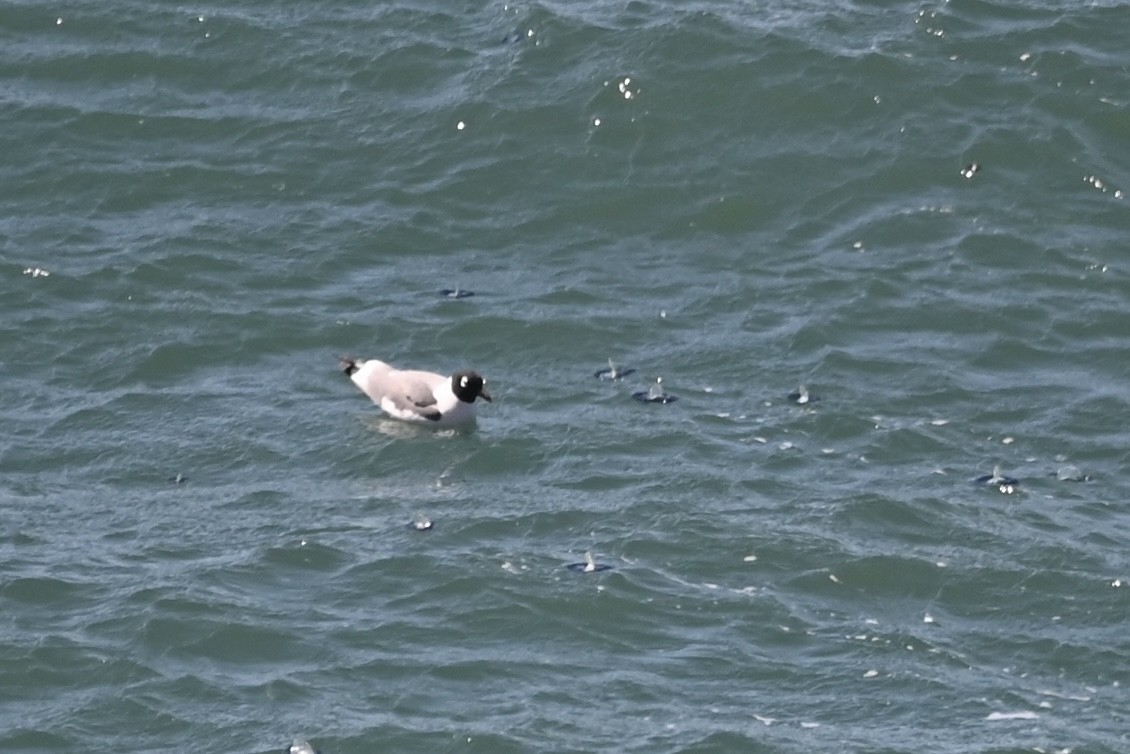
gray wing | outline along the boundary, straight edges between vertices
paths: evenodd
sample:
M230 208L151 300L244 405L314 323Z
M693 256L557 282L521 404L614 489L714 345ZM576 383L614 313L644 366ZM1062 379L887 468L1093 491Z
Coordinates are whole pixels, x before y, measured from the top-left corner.
M386 395L399 409L410 411L428 419L437 420L442 416L436 405L437 401L431 383L435 381L433 375L412 371L403 371L396 374L395 385L388 390Z

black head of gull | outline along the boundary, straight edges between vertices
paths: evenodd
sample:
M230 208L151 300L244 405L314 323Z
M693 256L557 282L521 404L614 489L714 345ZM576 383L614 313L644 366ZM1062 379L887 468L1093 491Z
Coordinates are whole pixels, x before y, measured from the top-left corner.
M492 398L486 390L486 381L478 372L471 370L462 370L453 374L451 378L451 389L453 393L460 401L470 404L474 402L476 398L481 398L488 402L492 402Z

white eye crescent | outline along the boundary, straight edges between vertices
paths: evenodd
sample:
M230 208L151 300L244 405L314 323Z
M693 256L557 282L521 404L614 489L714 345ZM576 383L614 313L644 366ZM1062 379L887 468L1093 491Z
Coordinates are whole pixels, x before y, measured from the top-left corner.
M462 387L466 387L468 382L468 377L464 376L460 378L460 386Z

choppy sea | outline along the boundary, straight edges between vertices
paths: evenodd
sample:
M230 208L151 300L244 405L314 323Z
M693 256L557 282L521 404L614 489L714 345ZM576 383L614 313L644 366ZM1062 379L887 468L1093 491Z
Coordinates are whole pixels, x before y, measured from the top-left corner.
M1130 5L1121 0L872 0L505 2L36 2L0 5L0 752L281 752L297 738L328 754L456 752L1126 754L1130 738ZM494 398L472 427L441 432L388 420L338 371L341 353L446 373L469 366L484 373ZM598 379L612 359L623 379ZM672 403L633 400L662 390Z

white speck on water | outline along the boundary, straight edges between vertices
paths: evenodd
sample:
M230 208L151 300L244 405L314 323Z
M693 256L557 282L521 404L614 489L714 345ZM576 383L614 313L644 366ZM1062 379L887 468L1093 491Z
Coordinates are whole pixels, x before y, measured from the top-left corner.
M59 16L56 20L56 26L64 24L63 23L63 19L60 17Z
M754 442L761 444L767 444L767 438L760 436L755 436L751 438Z
M764 726L769 726L776 722L776 719L755 714L751 715L756 721L761 722Z
M1015 441L1014 437L1009 436L1001 439L1002 444L1008 445L1014 443Z
M931 624L935 623L935 619L930 613L926 613L923 618L923 622L927 624Z
M935 419L930 422L933 426L944 426L948 424L950 420L944 419Z
M861 241L855 241L852 246L852 248L858 250L862 250L863 248L863 242Z
M876 670L873 669L866 671L863 675L864 678L872 678L877 677L880 673Z
M461 131L465 129L466 125L464 121L459 121L456 125L456 129Z
M834 574L829 574L829 579L833 582L838 584L841 583L837 576Z
M810 722L806 721L800 723L800 727L809 729L814 728L820 727L820 723L816 722Z
M601 124L601 119L598 117L593 119L593 125L599 127Z
M1019 61L1025 62L1029 60L1032 56L1030 52L1025 52L1019 56Z
M46 277L51 276L49 272L38 267L30 267L23 270L23 275L28 275L34 278L41 277Z
M987 721L1027 720L1033 720L1038 719L1039 715L1031 711L1016 711L1014 712L992 712L984 718Z
M1111 586L1115 588L1119 588L1123 586L1123 581L1120 579L1115 579L1111 582Z
M752 562L756 562L758 560L758 556L752 554L743 557L743 561L748 563Z

